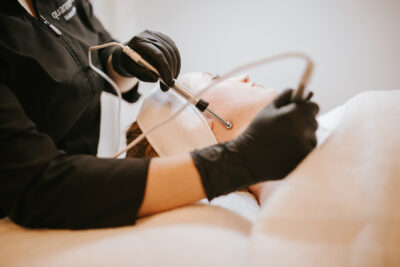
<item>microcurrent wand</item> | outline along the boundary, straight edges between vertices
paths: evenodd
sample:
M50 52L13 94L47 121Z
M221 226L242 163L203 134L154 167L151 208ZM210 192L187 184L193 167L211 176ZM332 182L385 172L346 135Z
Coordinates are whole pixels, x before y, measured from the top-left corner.
M200 98L194 94L187 88L174 79L174 86L170 88L179 95L195 106L196 108L202 112L206 111L224 125L227 130L233 127L232 122L224 120L221 116L217 115L214 111L209 108L209 103L202 98ZM152 71L158 75L161 82L165 83L161 78L159 73L156 68L155 68L149 63L144 59L136 52L129 47L124 45L122 49L125 54L126 54L133 60L137 63Z
M212 87L229 77L249 69L257 67L264 64L269 63L287 58L300 58L306 61L307 65L298 86L293 92L291 98L292 101L299 101L305 99L304 92L313 72L314 64L312 60L307 55L302 53L293 52L291 53L285 53L267 57L247 63L235 68L223 75L217 80L213 81L210 85L207 86L198 94L201 95ZM147 63L149 69L158 74L157 70L145 61L134 51L128 47L117 42L112 42L104 44L90 47L88 54L89 67L111 84L118 96L118 106L117 110L118 114L117 141L117 145L119 145L119 141L121 113L121 102L122 96L117 84L102 71L93 64L91 58L91 51L113 46L119 47L136 62L141 61L142 66ZM191 93L175 81L175 85L173 89L178 90L180 95L187 93L183 97L189 101L167 119L155 125L144 132L127 146L111 157L116 158L136 145L145 138L147 134L175 118L185 108L190 104L195 104L196 106L200 99ZM205 110L211 113L216 118L225 125L233 125L225 121L210 110L207 103Z

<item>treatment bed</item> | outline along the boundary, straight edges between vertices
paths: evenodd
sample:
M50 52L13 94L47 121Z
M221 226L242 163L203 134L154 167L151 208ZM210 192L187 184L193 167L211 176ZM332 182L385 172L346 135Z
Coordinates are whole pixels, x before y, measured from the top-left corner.
M285 178L260 208L250 193L236 192L213 200L211 206L205 201L141 219L135 225L118 228L80 231L58 230L37 230L25 229L12 223L8 218L0 220L0 266L275 266L400 266L400 91L373 91L360 94L334 110L319 118L320 128L318 132L319 145L292 173Z

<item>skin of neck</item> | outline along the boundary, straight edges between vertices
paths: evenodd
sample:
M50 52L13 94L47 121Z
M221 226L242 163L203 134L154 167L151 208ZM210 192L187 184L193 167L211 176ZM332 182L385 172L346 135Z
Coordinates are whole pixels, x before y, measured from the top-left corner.
M18 1L21 5L22 7L26 9L26 10L31 16L36 17L37 17L37 15L34 8L32 1L33 0L18 0Z

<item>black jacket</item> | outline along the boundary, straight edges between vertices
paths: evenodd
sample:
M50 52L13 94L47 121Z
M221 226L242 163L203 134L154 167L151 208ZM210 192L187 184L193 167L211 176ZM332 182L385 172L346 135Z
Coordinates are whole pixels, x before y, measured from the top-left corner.
M31 227L74 228L84 228L118 226L134 223L143 197L149 160L135 159L100 159L96 158L100 124L100 95L103 90L111 91L103 79L89 68L87 59L88 47L113 40L92 13L92 9L87 0L51 0L34 1L38 18L34 18L15 0L5 0L0 2L0 217L8 216L17 223ZM93 62L99 67L105 70L110 49L93 52ZM123 96L127 100L133 102L139 97L135 88Z

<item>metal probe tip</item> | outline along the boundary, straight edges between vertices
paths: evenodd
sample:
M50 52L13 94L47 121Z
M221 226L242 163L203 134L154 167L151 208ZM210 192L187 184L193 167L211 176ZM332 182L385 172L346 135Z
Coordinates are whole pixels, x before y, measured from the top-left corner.
M207 108L206 111L207 111L213 116L220 122L224 125L226 129L231 129L233 125L230 121L226 121L219 116L209 108Z

